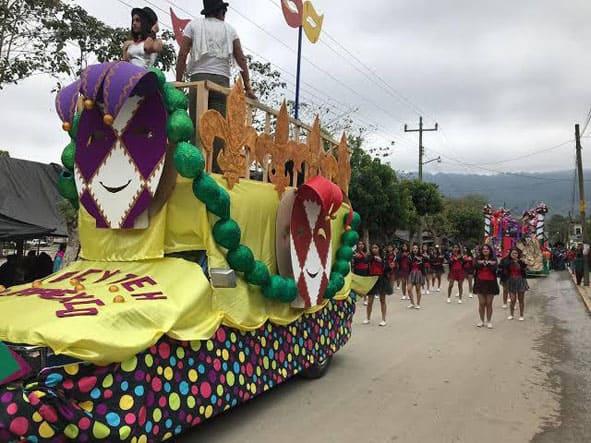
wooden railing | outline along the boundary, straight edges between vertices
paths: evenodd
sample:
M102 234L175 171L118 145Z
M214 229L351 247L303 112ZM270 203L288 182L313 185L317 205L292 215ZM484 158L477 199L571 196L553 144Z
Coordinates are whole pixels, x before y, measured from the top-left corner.
M257 132L271 134L279 116L280 111L272 108L258 101L246 97L247 112L245 124L252 126L257 122ZM196 82L176 82L173 86L187 91L196 90L196 122L200 121L201 116L208 110L209 94L213 91L228 96L232 90L210 81L200 81ZM298 143L304 143L305 139L312 130L312 126L289 116L289 129L290 139ZM257 179L267 181L267 175L266 171L260 177L252 172L255 159L249 157L249 152L245 150L244 155L246 159L246 169L244 173L245 178ZM324 151L332 154L340 143L322 131L321 136ZM290 182L292 186L296 185L297 175L292 173ZM208 157L207 168L208 172L212 172L212 160ZM199 140L199 127L196 123L196 140ZM265 170L265 165L259 165Z

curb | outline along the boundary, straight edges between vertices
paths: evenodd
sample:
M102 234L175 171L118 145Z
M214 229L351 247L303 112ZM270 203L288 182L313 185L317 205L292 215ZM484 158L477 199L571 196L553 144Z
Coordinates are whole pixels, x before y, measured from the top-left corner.
M576 283L575 276L569 271L570 276L574 286L575 286L576 290L586 307L589 314L591 314L591 297L588 296L585 292L585 291L584 287L578 286Z

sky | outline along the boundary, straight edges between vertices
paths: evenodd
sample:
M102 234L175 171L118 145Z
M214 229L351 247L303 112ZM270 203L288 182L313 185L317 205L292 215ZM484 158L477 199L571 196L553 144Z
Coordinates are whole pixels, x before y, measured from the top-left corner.
M331 107L330 120L347 113L359 126L367 128L365 147L387 146L396 141L384 159L396 170L416 171L418 162L418 135L404 132L404 123L417 128L419 116L423 115L426 127L439 123L439 131L424 133L425 161L441 156L442 163L433 162L424 167L431 172L487 173L513 171L547 171L573 169L574 162L574 123L584 124L591 105L591 59L586 48L591 36L588 18L591 12L591 3L584 0L557 1L553 0L447 0L370 0L362 2L327 0L313 0L314 7L325 15L323 33L318 44L312 45L304 37L302 71L303 101ZM0 149L7 149L12 157L58 163L62 148L69 142L54 111L53 78L46 76L36 76L0 91ZM280 0L233 0L226 19L236 28L246 52L271 63L282 72L291 100L295 74L297 31L287 26L277 5ZM129 0L74 0L96 17L113 26L129 26ZM132 4L153 7L159 15L162 28L170 25L170 18L166 12L172 6L180 17L199 16L201 0L151 0ZM591 167L591 154L582 153L585 167Z

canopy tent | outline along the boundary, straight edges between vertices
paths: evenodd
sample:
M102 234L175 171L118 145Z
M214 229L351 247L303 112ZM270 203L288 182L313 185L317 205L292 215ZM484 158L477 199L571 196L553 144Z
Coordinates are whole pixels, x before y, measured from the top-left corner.
M33 239L49 235L56 236L67 236L65 222L59 212L58 204L61 199L57 189L57 181L62 170L61 166L54 164L46 164L0 156L0 241Z

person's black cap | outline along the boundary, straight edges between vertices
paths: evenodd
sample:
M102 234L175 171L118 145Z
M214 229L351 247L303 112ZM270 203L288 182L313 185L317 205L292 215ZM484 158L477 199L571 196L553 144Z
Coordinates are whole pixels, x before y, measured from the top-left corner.
M204 0L203 3L203 10L201 11L201 15L206 15L214 13L222 9L226 9L229 5L229 3L225 2L222 0Z

